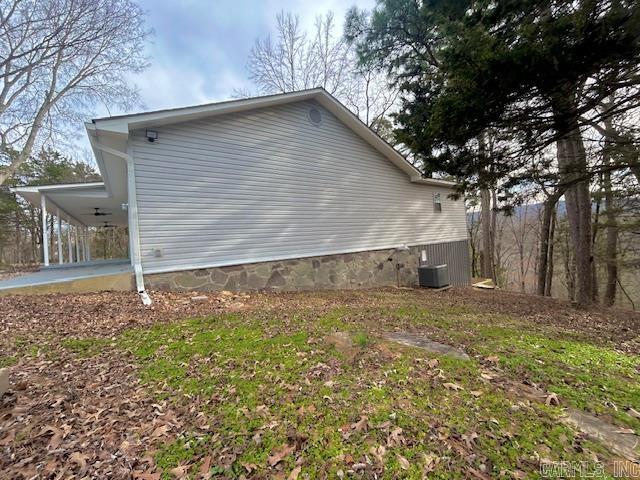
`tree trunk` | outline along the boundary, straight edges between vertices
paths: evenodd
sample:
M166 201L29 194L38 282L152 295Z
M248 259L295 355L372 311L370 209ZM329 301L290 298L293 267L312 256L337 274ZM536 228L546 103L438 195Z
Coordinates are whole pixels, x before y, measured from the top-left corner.
M635 145L631 142L628 142L625 149L623 149L625 159L631 171L634 175L638 183L640 183L640 149ZM607 121L605 121L605 128L613 133L613 128L610 119Z
M21 239L20 216L19 210L15 210L15 235L16 249L15 260L16 264L22 264Z
M537 289L537 295L545 295L549 259L550 258L549 251L552 246L552 239L551 230L552 220L555 214L556 203L562 194L563 190L557 190L544 201L540 238L538 268Z
M576 301L576 262L575 255L570 254L569 262L568 279L568 297L572 302Z
M592 246L592 252L596 252L596 244L599 231L600 212L602 200L602 192L599 192L596 198L595 210L593 223L591 244ZM592 301L597 303L598 297L598 289L597 272L595 259L595 255L591 263L592 287ZM602 185L602 176L600 176L600 185Z
M520 290L522 294L526 292L525 276L524 253L524 246L521 242L518 246L519 267L520 285Z
M30 208L31 222L32 227L31 234L32 249L31 254L32 257L31 260L32 263L38 263L40 260L40 248L42 241L42 236L41 221L38 220L39 209Z
M49 252L51 261L53 262L55 261L54 256L54 252L56 252L55 244L54 231L54 219L53 215L49 215L49 222L48 220L49 228L48 226L49 234L48 236L49 240Z
M605 208L606 230L605 262L607 275L605 289L603 297L603 304L606 306L613 306L615 302L618 272L617 257L617 253L618 235L619 231L616 217L615 206L615 200L612 189L611 175L611 171L607 169L611 162L611 146L612 140L608 134L605 138L605 145L603 153L603 160L605 168L602 179L602 185L604 193ZM605 120L605 127L608 131L612 131L611 119Z
M471 273L473 278L478 277L478 260L477 258L478 254L477 249L477 233L479 225L479 219L476 215L475 205L468 216L468 223L467 221L468 228L469 242L471 253Z
M567 292L567 296L570 301L575 301L575 258L572 254L568 240L566 237L565 242L565 254L564 259L565 277Z
M566 211L576 268L576 302L581 305L589 305L592 300L592 273L591 269L592 257L591 230L591 200L590 196L586 154L580 131L578 127L578 116L574 101L575 90L565 89L554 101L554 117L556 128L563 136L557 140L557 156L561 183L566 188L565 197Z
M481 256L481 275L485 278L491 278L497 284L494 266L495 258L494 259L495 252L494 248L495 242L495 211L492 215L492 191L488 188L484 188L480 190L481 208L481 235L482 239ZM478 152L481 157L486 157L487 153L485 137L484 133L481 133L478 138Z
M554 240L556 221L556 210L555 207L552 211L552 216L550 229L549 236L549 242L547 264L547 271L545 284L544 295L551 297L552 285L553 281L554 261Z
M44 120L51 106L49 105L47 100L40 108L36 116L35 117L26 141L19 153L12 159L11 163L0 170L0 185L4 184L7 179L16 173L17 169L28 160L33 150L37 138L42 128Z
M484 278L495 278L492 270L493 260L491 223L491 200L490 191L484 188L481 192L481 218L482 238L481 273Z
M610 173L606 173L604 177L609 177L605 182L605 200L606 212L605 212L607 224L606 229L606 245L605 252L607 277L603 300L603 304L607 306L611 306L615 303L617 279L618 274L617 257L618 227L614 209L614 200L611 188Z
M477 260L476 258L477 254L473 237L472 236L469 243L471 250L471 267L472 277L476 277L477 275Z
M490 238L491 268L492 278L495 284L498 285L498 275L501 258L500 255L501 242L497 242L497 214L498 216L497 207L498 204L497 199L497 193L496 188L490 188L491 196L491 221Z

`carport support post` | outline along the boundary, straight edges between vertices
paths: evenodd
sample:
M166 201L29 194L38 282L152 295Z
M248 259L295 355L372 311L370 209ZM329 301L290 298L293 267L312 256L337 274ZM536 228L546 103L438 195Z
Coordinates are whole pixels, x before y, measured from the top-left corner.
M43 261L45 266L49 266L49 240L47 228L47 220L46 199L45 195L41 193L42 234L42 241Z
M75 251L76 249L76 262L80 262L81 261L80 252L79 238L78 231L78 227L74 225Z
M86 230L86 257L87 261L91 261L91 251L90 236L90 232L89 227L86 227L85 232Z
M87 256L87 235L86 228L85 226L82 230L82 237L83 253L83 257L84 261L88 261Z
M59 264L63 264L63 248L62 243L61 220L60 211L58 207L56 215L57 215L57 240L58 258L58 262Z
M68 218L67 223L67 231L68 247L68 251L69 263L73 263L73 250L72 233L70 220Z
M77 233L78 237L79 253L78 255L80 260L84 262L84 255L83 236L83 232L82 228L78 227Z

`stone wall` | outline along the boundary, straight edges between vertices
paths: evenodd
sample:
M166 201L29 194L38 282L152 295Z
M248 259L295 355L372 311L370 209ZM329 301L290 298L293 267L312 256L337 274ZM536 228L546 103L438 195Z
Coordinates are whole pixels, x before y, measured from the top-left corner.
M218 290L241 291L270 290L289 291L293 290L369 288L396 285L398 272L400 286L416 286L418 277L417 271L420 249L426 249L432 263L446 263L446 259L433 258L430 252L432 245L410 247L409 251L381 250L247 264L174 272L145 275L145 285L150 290L199 291L214 291ZM461 242L454 242L439 244L439 250L433 250L458 255L465 253L468 260L468 245L466 240ZM451 274L452 284L465 285L469 283L468 266L465 273ZM399 270L395 269L397 264L401 266Z

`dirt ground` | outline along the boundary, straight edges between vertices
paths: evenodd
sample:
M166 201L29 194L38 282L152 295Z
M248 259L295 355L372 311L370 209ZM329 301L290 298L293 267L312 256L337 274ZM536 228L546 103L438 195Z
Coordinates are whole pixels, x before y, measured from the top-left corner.
M127 355L111 354L112 340L125 331L193 317L201 317L228 312L258 312L262 315L278 314L286 322L295 322L294 313L311 310L318 315L343 306L353 310L412 305L442 309L470 309L493 315L508 315L538 325L576 333L634 355L640 353L640 313L598 308L578 309L563 301L504 292L457 289L439 292L405 289L383 289L370 291L347 291L304 293L208 294L204 299L188 293L151 292L154 304L146 308L134 293L110 292L74 295L16 296L0 298L0 358L11 370L11 391L0 399L0 470L2 478L122 478L159 479L161 474L151 468L155 459L148 453L181 431L203 429L202 419L194 407L159 396L139 379L138 368ZM370 324L372 332L388 330L390 326L373 317ZM90 355L97 338L103 347L99 355ZM93 341L85 346L81 341L84 337ZM171 473L173 477L182 478L178 470ZM74 339L73 350L65 341ZM490 478L478 471L477 478ZM211 478L204 470L200 478Z
M81 337L110 337L128 328L227 311L242 310L293 310L312 307L320 312L340 306L371 306L371 291L348 290L344 291L242 294L207 294L205 299L193 301L200 293L150 292L154 303L146 308L134 292L108 292L66 295L12 296L0 298L1 317L0 322L0 343L8 353L12 349L8 344L14 338L38 338L49 335ZM619 348L633 353L640 352L640 346L634 341L640 334L640 312L604 308L597 306L584 309L573 306L568 302L551 298L492 290L463 289L459 288L438 292L415 289L390 289L378 290L393 293L392 299L381 295L377 301L388 304L400 300L423 306L431 305L468 308L490 314L513 315L533 323L558 327L581 333L588 337L616 342Z
M293 310L310 307L325 311L340 306L371 306L370 291L345 291L239 294L207 294L205 300L193 301L200 293L151 292L154 303L146 308L134 292L107 292L69 295L11 296L0 299L2 314L0 321L0 343L15 338L48 335L71 335L75 337L109 337L129 328L225 311L262 309L273 310ZM640 312L603 308L595 305L587 309L578 308L565 301L509 292L468 289L454 289L438 292L409 289L382 289L378 292L392 292L391 298L381 296L376 300L384 304L393 304L396 298L408 299L416 305L429 306L470 307L487 313L513 315L532 322L580 332L593 337L619 342L621 347L635 349L634 338L640 335Z

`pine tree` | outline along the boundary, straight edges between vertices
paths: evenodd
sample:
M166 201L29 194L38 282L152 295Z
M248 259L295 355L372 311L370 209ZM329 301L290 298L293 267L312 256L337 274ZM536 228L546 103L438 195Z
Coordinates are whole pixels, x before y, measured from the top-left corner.
M347 17L347 38L357 43L361 60L382 64L394 75L402 93L402 107L397 116L396 138L429 166L424 172L441 171L462 179L464 188L478 179L511 187L536 179L552 180L548 170L532 168L525 153L535 152L551 145L556 146L557 186L564 192L569 231L576 264L576 300L583 305L593 300L590 178L593 174L588 163L581 133L584 118L613 92L625 90L626 94L603 115L610 115L638 98L640 47L640 9L635 1L584 0L575 2L532 0L511 1L383 0L370 16L352 9ZM493 179L487 179L475 139L490 127L509 136L510 151L491 173Z

